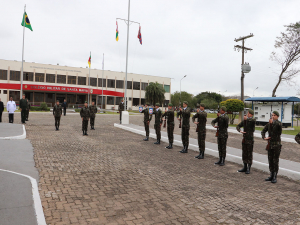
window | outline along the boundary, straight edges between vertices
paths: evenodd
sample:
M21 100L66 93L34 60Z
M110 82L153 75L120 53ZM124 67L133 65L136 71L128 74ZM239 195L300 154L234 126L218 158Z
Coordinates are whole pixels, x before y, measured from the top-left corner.
M169 100L164 100L164 104L163 107L167 107L169 103Z
M166 93L170 93L170 85L164 85L164 89Z
M47 104L48 103L50 103L54 104L55 102L55 94L53 93L46 93L46 97L45 95L46 99Z
M67 84L66 83L66 75L57 75L57 83Z
M108 79L107 82L107 87L110 88L115 88L115 80L111 79Z
M127 81L127 89L132 89L132 81Z
M107 104L110 105L114 105L114 97L108 96L107 99Z
M140 82L133 82L133 89L136 90L140 90Z
M148 83L146 83L142 82L141 85L141 90L146 90L146 88L148 85Z
M46 82L51 83L55 83L55 75L53 74L46 74Z
M121 101L123 98L124 97L116 97L116 105L119 105Z
M116 83L116 88L118 88L123 89L124 87L124 81L122 80L117 80Z
M38 82L44 82L44 74L42 73L35 73L35 81Z
M86 85L86 77L78 77L78 85Z
M102 95L98 95L98 105L102 106ZM103 105L104 108L105 105L105 100L106 96L103 96L104 107Z
M76 84L76 76L68 76L68 84Z
M3 94L7 94L7 90L5 90L4 89Z
M133 98L132 105L134 106L138 106L139 104L139 98Z
M0 89L0 93L1 95L1 91Z
M255 110L258 110L258 107L255 107Z
M0 80L7 80L7 70L0 70Z
M98 87L102 87L102 78L98 78ZM103 87L106 87L106 79L103 79Z
M142 98L141 101L141 105L145 105L146 101L146 100Z
M44 102L44 93L35 92L34 95L34 102Z
M33 73L31 72L24 72L23 75L23 80L26 81L33 81Z
M97 78L90 78L90 85L93 86L97 87Z
M255 115L258 115L258 112L255 112Z
M20 81L20 71L12 71L11 69L10 74L10 80L16 81Z
M73 103L73 105L76 101L76 95L74 94L67 94L67 103Z

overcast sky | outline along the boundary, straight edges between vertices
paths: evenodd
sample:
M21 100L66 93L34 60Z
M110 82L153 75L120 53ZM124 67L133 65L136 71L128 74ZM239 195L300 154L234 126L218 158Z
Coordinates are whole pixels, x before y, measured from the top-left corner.
M168 77L172 78L172 92L180 90L180 78L187 75L181 82L181 91L187 91L195 95L204 91L212 91L227 95L240 95L240 70L242 53L234 50L233 46L242 42L236 43L233 39L253 33L254 37L246 40L245 46L254 50L245 54L245 61L250 63L252 70L245 78L245 95L252 96L254 88L259 87L255 92L255 96L270 96L276 82L280 68L268 58L274 49L275 38L286 29L282 26L300 21L299 11L300 5L300 0L253 0L249 1L233 0L131 0L130 20L141 23L143 44L140 45L137 37L138 31L138 25L133 23L130 27L129 48L129 65L128 72L133 73ZM33 28L33 32L27 29L25 33L25 61L49 64L55 64L78 67L86 67L90 51L92 51L92 68L102 69L102 55L105 54L105 70L120 71L125 72L127 28L125 22L119 20L119 42L115 41L116 18L128 18L128 0L92 0L88 1L70 0L53 0L49 1L25 0L1 0L0 5L1 9L0 58L8 60L21 60L22 54L22 31L21 23L25 3L27 13ZM277 96L293 96L297 94L299 88L295 86L291 87L285 84L281 84L278 89ZM300 75L296 80L300 83Z

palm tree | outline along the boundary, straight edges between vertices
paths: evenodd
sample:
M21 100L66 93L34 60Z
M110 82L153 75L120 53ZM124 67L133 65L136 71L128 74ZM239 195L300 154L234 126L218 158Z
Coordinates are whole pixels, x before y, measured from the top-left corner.
M156 82L154 83L152 82L146 87L145 92L145 97L147 102L148 100L150 104L155 105L155 103L159 103L162 104L165 99L165 88L164 90L163 85Z

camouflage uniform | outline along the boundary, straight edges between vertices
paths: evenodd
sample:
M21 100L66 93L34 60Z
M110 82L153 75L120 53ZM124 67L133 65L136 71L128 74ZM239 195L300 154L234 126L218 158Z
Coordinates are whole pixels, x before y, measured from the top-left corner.
M21 99L19 105L19 106L21 110L21 122L24 123L25 123L27 110L27 99Z
M119 108L118 108L120 116L120 122L121 124L122 116L122 111L124 111L124 102L122 103L121 101L119 104Z
M190 108L188 107L185 109L183 109L177 113L177 118L178 118L180 114L182 117L182 128L181 135L183 146L185 146L187 150L189 143L189 139L190 121Z
M153 114L155 115L155 119L154 128L156 132L157 139L160 140L161 140L161 132L162 116L162 111L158 108L159 109L154 109Z
M279 158L282 146L281 143L282 124L281 122L277 120L273 120L273 122L271 125L270 123L266 124L261 133L263 140L267 131L269 133L269 137L271 137L270 142L270 148L268 151L269 170L270 170L271 173L277 173L279 168Z
M162 117L167 117L167 130L169 143L173 143L173 139L174 127L174 112L173 110L169 110L163 114Z
M89 106L90 116L90 125L93 129L94 125L95 118L97 111L97 106L95 105L91 105Z
M299 144L300 144L300 131L295 137L295 141Z
M82 124L82 131L86 132L87 130L88 125L88 121L90 117L90 112L89 108L84 106L85 107L81 108L80 115L83 119Z
M247 117L246 124L244 120L238 124L236 128L239 133L242 126L243 128L244 126L244 132L246 132L246 134L243 134L242 149L242 159L244 164L252 164L253 158L253 151L254 139L253 134L255 130L255 125L256 121L253 117L249 117L248 119Z
M206 131L207 113L205 111L201 111L201 110L195 114L192 118L193 123L194 123L196 118L197 118L197 122L199 122L199 124L197 124L198 130L198 141L199 149L200 153L204 153L205 149L205 145Z
M141 113L144 113L144 122L143 120L144 124L147 138L148 136L149 138L149 126L148 121L150 122L152 118L152 114L149 114L149 109L148 107L144 109L143 109Z
M53 114L55 118L55 127L58 128L59 128L60 124L60 120L62 113L62 106L60 105L55 105L53 108Z
M226 157L226 148L228 136L228 132L227 131L229 118L228 117L226 114L221 114L221 115L212 121L210 125L215 126L216 123L218 123L219 129L219 134L217 138L218 146L219 156L221 159L221 157L225 159Z

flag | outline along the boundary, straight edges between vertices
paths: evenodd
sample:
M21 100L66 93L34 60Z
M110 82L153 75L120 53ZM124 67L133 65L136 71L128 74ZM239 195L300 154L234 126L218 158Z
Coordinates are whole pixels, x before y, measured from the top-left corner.
M138 36L137 36L141 45L142 45L142 39L141 30L141 26L139 26Z
M91 66L91 53L88 61L89 67L90 69Z
M119 39L118 34L119 34L118 29L118 24L116 20L116 41L120 40Z
M21 25L31 30L32 32L33 30L31 26L31 24L27 15L25 11L23 17L23 19Z

